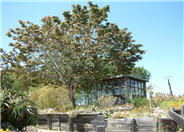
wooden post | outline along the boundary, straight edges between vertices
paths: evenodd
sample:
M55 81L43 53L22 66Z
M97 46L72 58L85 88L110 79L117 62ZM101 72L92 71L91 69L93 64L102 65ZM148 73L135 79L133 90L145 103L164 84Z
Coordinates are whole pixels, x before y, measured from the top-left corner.
M59 131L61 131L61 115L59 113Z
M156 120L156 132L159 132L159 122L160 121Z
M48 114L47 122L49 131L50 130L52 129L52 123L51 118Z
M184 103L181 107L181 116L183 116L184 118Z
M106 123L105 123L104 119L104 115L97 115L93 121L91 121L91 125L92 124L94 129L95 129L96 132L105 132Z
M75 120L71 117L67 117L69 118L69 132L74 132L74 125L73 120Z
M136 119L132 119L132 124L131 122L132 126L132 132L137 132L137 128Z

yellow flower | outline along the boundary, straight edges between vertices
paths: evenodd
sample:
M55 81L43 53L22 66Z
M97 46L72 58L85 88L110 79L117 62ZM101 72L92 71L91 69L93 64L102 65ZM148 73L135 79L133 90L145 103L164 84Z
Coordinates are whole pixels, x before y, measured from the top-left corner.
M10 132L10 131L7 127L6 132Z
M1 127L0 132L10 132L10 130L8 128L4 131Z
M132 112L136 112L136 109L133 109Z
M121 114L120 118L121 117L126 117L126 114Z

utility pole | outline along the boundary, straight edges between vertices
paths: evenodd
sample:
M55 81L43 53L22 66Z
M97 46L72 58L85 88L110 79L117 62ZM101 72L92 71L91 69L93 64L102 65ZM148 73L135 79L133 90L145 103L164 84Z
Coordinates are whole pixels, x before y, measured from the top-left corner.
M172 96L172 100L174 100L174 96L172 92L171 86L169 78L168 79L168 84L171 96Z
M168 76L163 77L166 79L167 79L168 84L171 97L172 97L172 100L175 100L174 97L171 86L170 79L171 78L173 77L170 75Z

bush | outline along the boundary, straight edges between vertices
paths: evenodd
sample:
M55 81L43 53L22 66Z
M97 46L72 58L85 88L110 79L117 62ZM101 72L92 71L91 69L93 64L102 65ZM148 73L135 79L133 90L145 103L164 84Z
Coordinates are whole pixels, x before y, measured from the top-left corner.
M144 97L145 98L141 97L136 98L132 99L131 103L136 107L144 106L149 105L149 100L148 99Z
M180 96L182 97L178 97L174 100L166 100L161 103L160 106L162 109L168 110L172 108L179 109L181 109L181 105L183 105L184 103L184 96Z
M106 96L102 96L97 99L97 105L101 108L112 107L115 103L117 99L117 97L113 97L113 96L108 95Z
M11 90L1 90L1 92L2 92L0 97L1 105L1 118L2 124L11 124L16 128L17 128L20 130L25 127L30 125L34 125L37 117L37 109L32 101L30 101L25 93L21 91ZM12 125L8 125L10 126Z
M118 112L114 112L112 115L112 118L115 119L116 118L120 118L121 114L122 114L121 111L116 111Z
M154 105L157 107L161 105L163 103L161 102L167 101L171 101L172 99L171 95L170 94L166 94L158 92L158 94L157 92L153 98Z
M69 98L68 94L68 90L64 86L48 85L36 90L33 92L32 93L30 99L31 97L31 101L32 99L40 109L55 108L62 109L62 106L64 110L67 109L68 109L72 107L72 104Z
M184 104L184 96L175 97L174 96L175 100L172 100L172 96L169 94L160 93L156 93L154 97L153 98L153 102L156 108L157 107L161 107L162 109L169 110L171 108L177 108L177 109L181 108L181 105Z

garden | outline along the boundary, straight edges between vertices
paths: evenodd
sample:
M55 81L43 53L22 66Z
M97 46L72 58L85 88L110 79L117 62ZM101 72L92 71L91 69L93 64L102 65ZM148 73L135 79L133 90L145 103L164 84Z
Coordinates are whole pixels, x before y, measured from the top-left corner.
M144 96L133 96L126 91L125 97L126 101L120 104L116 104L119 98L111 95L100 96L97 98L91 95L96 86L101 84L103 79L111 78L120 75L125 75L132 76L146 80L148 82L151 77L151 73L143 67L137 67L136 62L140 61L145 53L142 44L137 44L133 37L126 27L122 29L115 24L108 21L107 18L110 11L110 7L106 6L102 8L92 2L88 2L88 6L74 5L72 11L67 11L63 12L64 20L56 16L46 16L41 19L42 25L35 24L29 21L25 21L19 20L20 27L9 30L6 35L13 40L9 44L12 50L8 52L0 48L2 65L1 70L1 91L0 95L1 105L1 127L0 132L21 131L30 131L27 129L38 129L37 121L40 115L51 113L60 113L69 115L69 117L74 118L78 115L84 113L102 113L105 119L124 119L128 120L135 119L156 119L169 118L168 111L171 109L180 109L184 102L184 95L180 96L175 96L171 94L161 93L153 93L149 87L144 86L145 93ZM171 124L163 126L166 130L182 131L181 126L175 125L172 121ZM146 95L149 95L149 100Z
M155 119L159 120L160 119L169 117L168 112L171 109L181 109L181 105L184 104L184 96L175 97L175 100L172 100L171 94L157 93L156 92L151 101L146 98L135 98L131 100L127 103L122 105L115 105L115 101L117 100L117 97L109 96L103 96L98 99L96 105L80 106L73 107L72 103L68 96L68 90L63 85L62 87L54 85L42 86L44 87L34 88L27 92L19 90L2 90L1 99L1 113L2 129L7 131L20 130L24 130L31 126L36 129L36 121L39 115L43 114L54 113L60 113L67 114L74 119L78 114L85 113L102 113L106 119L124 119L128 120L135 119ZM176 130L179 130L178 126L167 125L163 127L165 127ZM76 95L76 100L80 99L80 95Z

